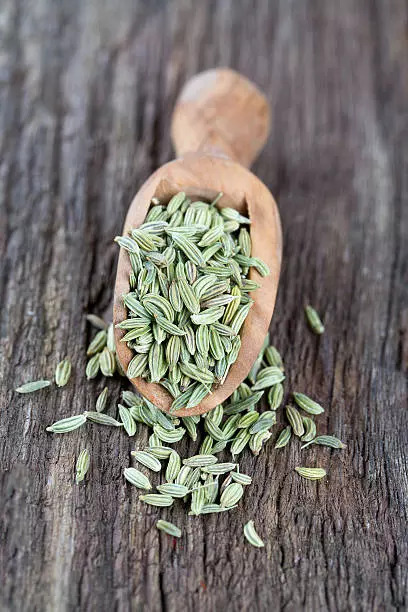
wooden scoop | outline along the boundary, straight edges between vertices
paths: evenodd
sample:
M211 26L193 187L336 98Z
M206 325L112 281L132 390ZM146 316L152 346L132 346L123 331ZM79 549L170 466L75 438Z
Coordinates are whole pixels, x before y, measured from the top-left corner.
M217 205L233 207L251 219L250 231L252 242L252 255L260 257L270 268L270 275L262 279L252 267L249 276L262 286L250 295L255 301L241 331L242 346L237 360L232 366L224 383L213 391L197 407L177 411L177 417L205 413L228 398L247 375L260 350L272 317L280 272L282 241L279 214L275 201L266 186L247 169L265 143L269 132L269 108L265 96L248 80L230 69L215 69L198 74L186 84L176 104L172 122L172 140L178 158L162 166L143 184L131 203L124 226L124 234L142 224L149 208L152 197L157 197L163 205L177 192L184 191L188 196L211 201L220 191L224 194ZM128 317L122 301L122 295L130 291L129 283L130 263L128 255L122 248L119 257L114 296L113 320L115 325ZM164 411L169 412L172 402L170 394L159 383L150 383L140 377L131 380L140 393ZM115 338L118 358L125 372L134 353L121 340L125 332L115 327Z

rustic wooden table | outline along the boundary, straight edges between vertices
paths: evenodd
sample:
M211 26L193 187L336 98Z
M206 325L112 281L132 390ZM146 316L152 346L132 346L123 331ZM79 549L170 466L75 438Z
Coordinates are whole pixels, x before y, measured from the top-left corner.
M408 211L408 75L407 4L401 0L322 0L290 2L283 0L155 1L3 0L1 4L0 103L1 308L0 485L0 607L5 611L142 610L402 610L407 603L407 405L408 321L407 298ZM47 435L44 428L55 420L92 407L104 381L84 380L84 349L89 338L85 312L109 312L118 252L112 238L119 232L132 195L152 171L173 156L169 134L171 111L182 84L195 72L218 65L232 66L250 77L266 92L273 109L272 135L254 170L275 195L280 207L284 231L284 262L271 333L287 364L287 389L298 388L321 400L328 410L319 418L320 430L338 434L348 445L344 452L312 448L306 457L328 469L328 480L318 483L303 482L292 470L302 459L297 443L279 452L270 444L258 458L244 452L241 466L254 476L254 484L234 514L188 519L180 508L163 514L186 527L184 537L175 545L153 527L160 512L143 506L121 476L134 444L120 431L90 426L66 436ZM68 387L22 397L12 392L17 383L41 376L51 377L57 359L71 355L76 372ZM326 332L320 340L307 331L301 310L308 299L324 314ZM73 486L74 459L85 443L92 451L92 465L86 485ZM241 525L254 516L267 545L261 552L244 544ZM121 382L110 381L111 398L119 399Z

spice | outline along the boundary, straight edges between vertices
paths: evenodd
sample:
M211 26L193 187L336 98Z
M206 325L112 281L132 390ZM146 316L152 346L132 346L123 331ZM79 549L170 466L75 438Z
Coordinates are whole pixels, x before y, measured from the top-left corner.
M76 484L77 484L84 480L85 476L88 471L90 463L90 455L88 449L83 449L80 453L77 459L76 466Z
M254 522L255 521L251 520L244 526L244 533L245 537L250 544L255 547L259 548L264 547L264 543L257 533L254 526Z
M318 314L314 308L309 305L305 305L305 314L309 325L313 332L319 335L323 334L325 329L323 324Z
M48 380L36 380L38 381L34 381L26 383L15 389L15 391L21 394L30 393L48 387L52 383Z

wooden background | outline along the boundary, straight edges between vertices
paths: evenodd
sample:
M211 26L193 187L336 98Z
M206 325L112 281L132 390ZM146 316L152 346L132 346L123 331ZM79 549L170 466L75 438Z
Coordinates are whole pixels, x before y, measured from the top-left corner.
M1 344L0 447L0 603L3 611L159 610L402 610L407 603L407 418L408 312L407 308L408 194L408 9L404 0L222 0L216 1L2 0L0 67ZM84 381L84 350L91 334L85 323L85 312L109 312L118 250L111 240L119 232L131 197L150 172L173 156L169 133L172 106L184 81L199 70L220 65L232 67L251 77L266 93L274 110L271 138L253 170L273 192L280 206L284 231L284 262L271 333L285 358L288 374L286 389L300 389L321 400L328 410L318 419L320 432L337 433L349 446L342 452L321 448L300 452L297 443L279 452L271 444L257 459L245 452L241 465L255 480L239 509L228 515L188 519L180 508L160 513L137 502L138 493L126 486L122 474L133 445L123 433L94 425L65 436L46 434L45 427L53 421L91 407L104 381ZM75 364L75 376L64 390L49 389L23 398L12 392L17 383L53 374L55 363L68 353ZM308 299L323 313L327 331L320 340L307 331L301 310ZM92 451L92 465L86 485L73 486L74 459L85 443ZM292 470L301 462L326 466L330 476L322 483L303 482ZM159 514L185 527L185 536L175 545L153 527ZM254 517L267 546L261 552L243 543L242 524ZM120 381L109 382L112 400L119 399Z

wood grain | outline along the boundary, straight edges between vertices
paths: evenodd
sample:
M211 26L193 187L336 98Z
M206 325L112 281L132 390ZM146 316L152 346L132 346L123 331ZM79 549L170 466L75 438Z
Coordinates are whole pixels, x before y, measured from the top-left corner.
M7 611L136 610L401 610L407 608L407 488L408 244L407 5L401 0L313 0L302 2L267 0L152 1L4 0L1 4L0 101L0 218L1 222L0 405L0 608ZM328 468L327 483L306 483L292 472L302 459L296 444L278 453L271 444L257 459L245 453L241 468L254 475L254 484L234 515L194 519L177 509L159 514L185 526L186 534L176 546L153 528L159 513L141 506L122 478L132 444L119 432L95 426L62 437L45 433L45 427L56 419L92 407L104 381L84 381L84 350L89 335L84 318L86 311L110 312L117 250L111 239L120 232L131 197L156 168L171 159L170 124L172 109L183 82L197 71L227 65L245 74L265 92L272 105L272 134L253 170L279 201L284 231L283 269L271 332L288 365L287 389L305 390L328 408L318 419L320 431L339 435L349 445L344 452L308 449L307 462ZM18 398L12 388L26 380L53 375L54 364L68 353L75 364L75 375L67 387ZM320 340L308 333L301 310L305 300L310 300L324 316L327 331ZM87 485L73 487L75 456L86 443L93 456ZM242 525L252 517L267 544L265 550L252 550L243 544ZM109 382L111 402L119 398L120 382Z

